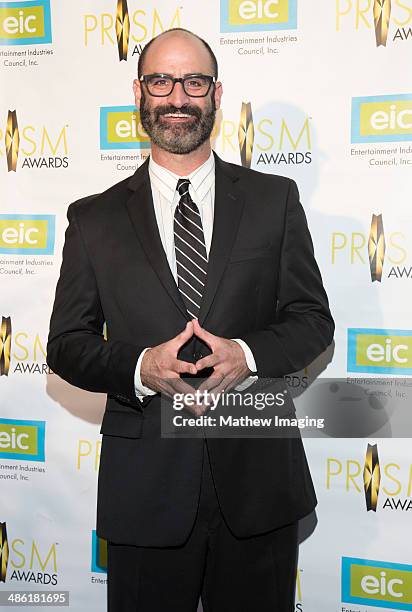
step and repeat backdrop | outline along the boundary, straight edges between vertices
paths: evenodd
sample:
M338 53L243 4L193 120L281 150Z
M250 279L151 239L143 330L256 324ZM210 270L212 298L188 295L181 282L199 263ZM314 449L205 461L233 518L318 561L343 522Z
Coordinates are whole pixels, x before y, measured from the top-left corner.
M335 343L317 363L287 378L289 386L304 389L311 375L385 383L387 396L403 398L412 376L412 223L410 193L412 171L412 0L212 0L202 3L185 0L27 0L0 2L0 488L0 590L70 590L70 607L79 611L106 609L106 544L95 535L96 484L101 438L99 430L106 397L71 387L46 367L46 342L55 286L59 273L68 204L80 197L101 191L132 174L150 153L148 139L141 126L131 90L140 52L153 36L172 27L185 27L204 37L216 52L224 93L213 136L213 148L226 160L264 172L291 176L298 184L336 324ZM412 610L412 452L409 438L374 437L343 438L326 435L304 440L319 500L316 514L302 521L298 571L296 581L296 612Z

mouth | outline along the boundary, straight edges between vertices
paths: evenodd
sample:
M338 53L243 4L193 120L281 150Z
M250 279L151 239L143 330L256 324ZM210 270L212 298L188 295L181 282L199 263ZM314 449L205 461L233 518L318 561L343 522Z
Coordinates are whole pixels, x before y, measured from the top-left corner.
M184 113L167 113L161 115L162 118L174 122L186 121L190 119L194 118L194 116L190 114Z

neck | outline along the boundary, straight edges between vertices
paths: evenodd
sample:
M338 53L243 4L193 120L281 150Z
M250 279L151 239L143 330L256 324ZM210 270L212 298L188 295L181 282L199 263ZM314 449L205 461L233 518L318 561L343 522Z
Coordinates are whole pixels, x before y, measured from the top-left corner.
M151 147L151 155L154 161L168 170L179 176L186 176L195 170L207 160L211 152L210 142L208 140L194 151L188 154L176 154L170 153L160 148L153 143Z

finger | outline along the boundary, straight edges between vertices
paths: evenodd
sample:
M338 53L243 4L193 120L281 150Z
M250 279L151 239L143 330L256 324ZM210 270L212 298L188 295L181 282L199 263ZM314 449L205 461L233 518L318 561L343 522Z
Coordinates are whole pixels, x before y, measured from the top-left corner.
M178 359L175 359L172 363L170 367L170 369L174 372L178 374L189 373L195 375L197 372L197 368L195 364Z
M214 367L219 364L219 359L217 355L213 353L197 361L195 365L198 372L204 368L210 367Z
M193 319L192 322L193 326L194 334L202 340L212 349L212 347L217 336L209 332L202 327L200 325L197 319Z

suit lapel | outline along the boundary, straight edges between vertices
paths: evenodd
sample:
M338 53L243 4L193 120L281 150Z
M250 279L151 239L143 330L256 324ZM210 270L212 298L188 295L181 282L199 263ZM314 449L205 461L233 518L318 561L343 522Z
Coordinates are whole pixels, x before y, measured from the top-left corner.
M148 171L148 160L146 160L129 181L128 187L134 191L126 204L127 209L135 231L148 260L152 266L164 288L187 320L190 319L168 263L166 255L161 241L154 209Z
M212 241L209 255L207 276L205 288L200 307L199 322L202 326L206 319L216 294L219 284L228 262L237 233L244 204L243 196L236 184L238 177L232 166L222 161L215 153L215 192L214 215Z

